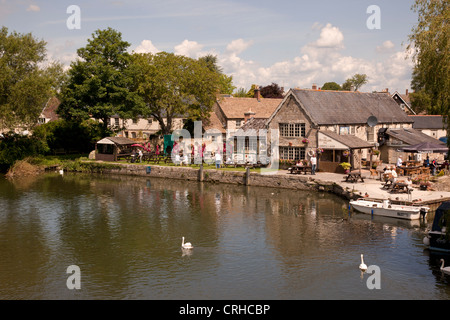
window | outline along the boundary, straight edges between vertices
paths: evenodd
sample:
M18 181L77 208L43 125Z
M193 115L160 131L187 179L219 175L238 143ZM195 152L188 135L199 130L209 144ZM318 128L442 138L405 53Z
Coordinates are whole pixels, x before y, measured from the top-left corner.
M119 127L119 118L114 118L116 128L117 127Z
M136 119L132 119L132 123L135 124L139 123L138 122L138 120Z
M305 137L306 133L306 128L304 123L280 123L279 126L280 131L280 135L283 137Z
M299 147L279 147L279 155L281 160L301 160L305 159L305 148Z
M236 120L236 126L237 128L241 126L241 120Z

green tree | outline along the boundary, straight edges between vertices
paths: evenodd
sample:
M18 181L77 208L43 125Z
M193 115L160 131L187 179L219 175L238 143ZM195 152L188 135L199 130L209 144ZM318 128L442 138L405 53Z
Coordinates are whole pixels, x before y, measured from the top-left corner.
M61 104L57 111L65 120L81 122L91 117L102 121L103 129L106 135L110 117L117 114L126 119L139 116L134 111L139 109L135 107L142 102L136 92L130 73L131 56L127 51L130 44L122 39L121 33L113 29L109 28L104 30L98 30L93 33L86 46L77 50L79 59L72 63L69 72L69 78L62 91L61 98Z
M154 117L159 123L163 134L168 134L172 132L172 121L176 116L180 116L195 120L205 119L209 114L215 101L220 85L220 75L216 72L211 70L205 60L197 60L167 52L161 52L155 55L149 53L133 55L133 64L131 73L137 87L137 91L145 106L136 110L142 115Z
M22 34L15 32L9 33L6 27L0 28L0 129L9 130L19 127L30 129L36 125L39 116L46 103L51 96L55 94L59 86L59 75L63 73L60 63L46 63L46 42L33 37L31 33L26 34Z
M418 22L413 28L409 38L409 43L407 50L412 52L412 57L415 64L413 71L411 86L415 93L410 94L413 108L426 108L429 114L440 114L448 117L450 114L449 108L450 104L449 98L450 86L450 46L449 42L450 26L450 6L448 0L416 0L411 9L418 13Z
M354 76L346 80L342 86L342 90L351 91L358 91L358 89L368 82L368 78L366 74L355 74Z
M321 90L329 90L338 91L342 90L342 87L338 84L335 82L327 82L322 86Z
M236 87L232 85L234 84L232 83L233 79L232 76L227 76L227 75L223 73L223 68L218 65L217 56L215 55L209 54L205 56L200 58L199 59L199 60L205 62L208 67L210 70L219 74L220 85L219 86L219 92L222 94L232 94Z
M239 88L233 95L235 97L247 97L247 90L246 92L245 88L241 88L243 87Z

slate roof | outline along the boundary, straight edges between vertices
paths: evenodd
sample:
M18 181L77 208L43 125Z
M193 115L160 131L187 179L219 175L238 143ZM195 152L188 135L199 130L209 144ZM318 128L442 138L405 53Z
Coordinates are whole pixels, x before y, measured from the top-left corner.
M374 145L357 137L352 135L340 135L334 132L333 132L326 130L322 130L324 131L320 131L320 133L324 134L333 139L347 146L351 149L357 149L372 148L373 146Z
M415 115L409 117L414 121L413 126L413 128L418 129L444 129L443 118L441 115Z
M53 121L59 119L59 117L56 111L61 103L58 98L54 97L53 97L48 100L48 101L42 112L42 115L47 119L49 119L49 121Z
M277 99L263 98L259 99L253 98L223 97L221 97L217 102L223 113L227 119L244 119L244 114L250 111L255 113L254 117L261 118L269 118L278 106L284 99Z
M399 108L397 103L388 94L369 93L342 91L329 91L296 89L292 89L291 93L303 107L313 122L318 125L353 124L366 124L369 117L374 116L378 119L378 123L412 123L413 121Z
M405 144L412 145L418 144L422 142L429 142L437 144L444 144L440 141L428 135L421 132L421 131L409 128L407 129L387 129L386 132L391 137L404 142Z

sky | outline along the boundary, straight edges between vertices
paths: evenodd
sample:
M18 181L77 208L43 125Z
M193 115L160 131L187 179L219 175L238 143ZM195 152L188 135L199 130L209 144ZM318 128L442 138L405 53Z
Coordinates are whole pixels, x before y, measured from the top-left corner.
M76 50L86 45L87 41L96 30L110 27L122 33L122 39L130 43L129 52L153 52L165 51L197 58L209 54L217 55L218 63L226 74L233 77L233 84L238 88L250 89L252 84L263 86L275 83L284 88L310 88L315 83L319 88L326 82L334 81L341 84L356 73L365 73L368 77L368 83L359 89L364 92L381 91L388 88L391 93L397 91L403 94L410 86L413 63L406 51L408 37L417 21L417 14L410 9L415 0L369 0L274 1L200 0L92 0L88 1L60 0L0 0L0 25L7 27L10 32L28 33L47 42L47 56L49 60L58 60L67 67L77 58ZM71 5L76 5L80 11L69 10Z

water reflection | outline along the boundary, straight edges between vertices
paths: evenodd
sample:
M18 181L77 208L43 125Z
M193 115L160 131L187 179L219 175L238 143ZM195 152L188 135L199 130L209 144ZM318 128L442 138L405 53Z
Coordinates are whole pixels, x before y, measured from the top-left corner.
M442 299L449 298L448 283L435 276L420 245L424 225L402 221L349 213L348 202L329 194L231 185L223 185L138 177L119 177L49 174L24 183L0 179L0 298L55 299L111 298L116 299L185 299L187 294L192 299L321 299L420 298L424 296ZM376 292L368 290L358 268L360 253L382 270L384 287ZM82 290L69 291L65 285L67 279L66 268L70 265L78 265L82 273ZM182 235L195 245L193 250L183 250L180 243Z

